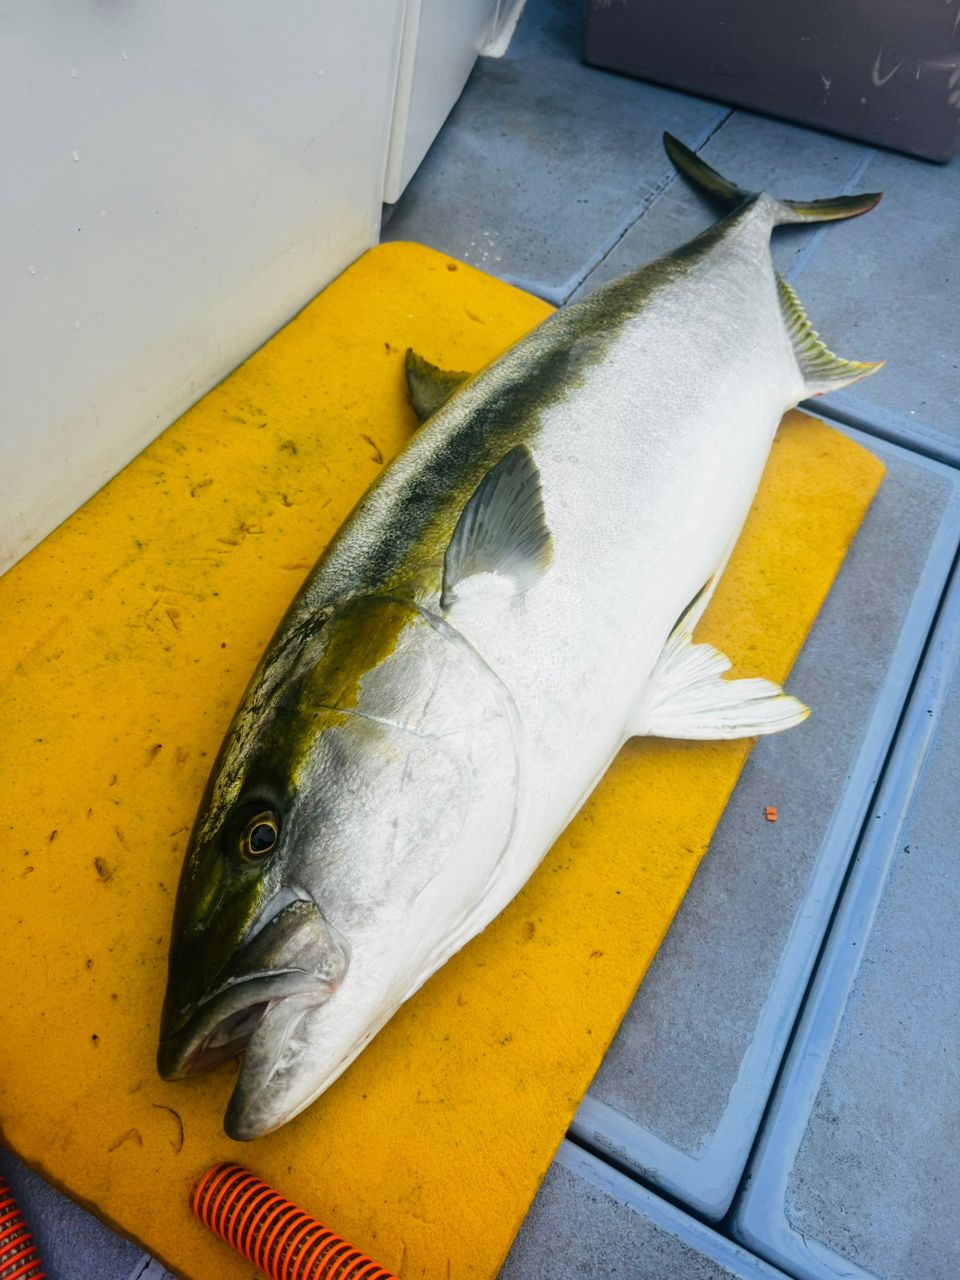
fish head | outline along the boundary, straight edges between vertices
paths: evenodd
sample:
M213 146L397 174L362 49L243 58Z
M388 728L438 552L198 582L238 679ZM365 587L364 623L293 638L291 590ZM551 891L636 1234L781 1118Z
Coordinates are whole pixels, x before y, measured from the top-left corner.
M516 785L513 703L493 673L455 632L408 603L373 599L351 602L312 634L267 655L239 711L211 776L186 856L178 892L158 1064L167 1079L193 1074L243 1052L244 1060L226 1121L230 1136L247 1139L276 1128L309 1103L349 1063L402 1002L467 937L459 934L512 830ZM329 1016L317 1023L315 1013L329 1007Z
M162 1018L158 1066L163 1078L173 1079L207 1070L242 1051L268 1010L295 997L301 1002L320 1003L336 990L350 962L349 942L328 922L308 889L298 882L298 796L292 787L275 785L276 741L266 732L255 755L246 763L239 795L216 822L209 819L220 807L205 803L192 835L179 885L170 952L168 983Z

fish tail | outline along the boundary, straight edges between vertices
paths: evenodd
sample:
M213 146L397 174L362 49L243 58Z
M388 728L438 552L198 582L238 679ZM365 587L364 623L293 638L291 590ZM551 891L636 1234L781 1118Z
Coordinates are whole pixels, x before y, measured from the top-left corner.
M861 215L874 208L881 198L881 192L853 195L844 195L811 201L802 201L771 199L774 225L825 221L843 219ZM672 135L665 133L663 141L668 155L676 167L695 187L719 200L728 208L733 209L746 201L756 199L756 194L733 184Z
M771 225L826 221L852 217L870 211L882 197L878 194L842 196L809 202L782 200L748 191L733 184L670 134L664 134L664 143L667 153L679 171L700 190L716 198L731 210L748 202L763 205ZM837 390L873 373L882 367L882 362L863 362L843 359L829 350L814 329L793 289L778 275L777 282L779 303L786 330L794 352L806 395L817 395Z

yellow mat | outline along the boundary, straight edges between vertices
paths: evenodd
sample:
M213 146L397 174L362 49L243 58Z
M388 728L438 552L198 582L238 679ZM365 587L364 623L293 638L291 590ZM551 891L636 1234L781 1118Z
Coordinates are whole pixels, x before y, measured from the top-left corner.
M387 245L371 251L1 581L3 734L0 738L4 887L0 997L0 1117L6 1141L27 1161L181 1274L199 1280L250 1276L250 1269L190 1217L185 1199L192 1178L215 1159L238 1158L407 1280L494 1276L573 1114L703 854L748 752L749 744L632 743L526 889L497 921L428 983L319 1103L281 1131L246 1147L231 1142L220 1131L234 1068L183 1083L163 1084L153 1068L173 899L184 846L209 766L252 668L307 570L357 498L415 427L401 384L406 346L453 370L478 367L549 313L542 302L418 245ZM699 633L729 652L739 673L785 678L881 478L882 464L843 436L798 413L781 429L752 519Z

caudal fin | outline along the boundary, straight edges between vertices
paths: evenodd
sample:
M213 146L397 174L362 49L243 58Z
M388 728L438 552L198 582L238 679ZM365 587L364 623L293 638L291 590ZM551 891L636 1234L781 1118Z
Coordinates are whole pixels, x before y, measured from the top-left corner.
M778 276L777 281L780 308L807 395L817 395L837 390L870 375L882 367L882 362L864 362L847 360L837 356L827 348L813 328L792 288ZM853 217L871 210L881 198L880 194L866 194L806 202L779 200L764 195L774 224L814 222ZM664 143L667 153L680 172L699 189L721 201L728 208L733 209L747 201L758 201L758 195L734 185L673 136L664 133Z
M756 195L730 182L671 134L665 133L663 139L667 153L679 172L704 193L714 197L731 209ZM812 201L772 200L775 210L774 220L776 224L815 222L849 218L863 214L875 207L882 197L880 192L857 195L840 196Z

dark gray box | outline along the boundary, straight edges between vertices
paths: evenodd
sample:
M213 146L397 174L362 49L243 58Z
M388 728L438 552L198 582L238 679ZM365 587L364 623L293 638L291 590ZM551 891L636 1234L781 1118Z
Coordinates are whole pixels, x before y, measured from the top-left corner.
M948 161L960 147L960 0L805 0L587 0L585 58L592 64L938 161Z

